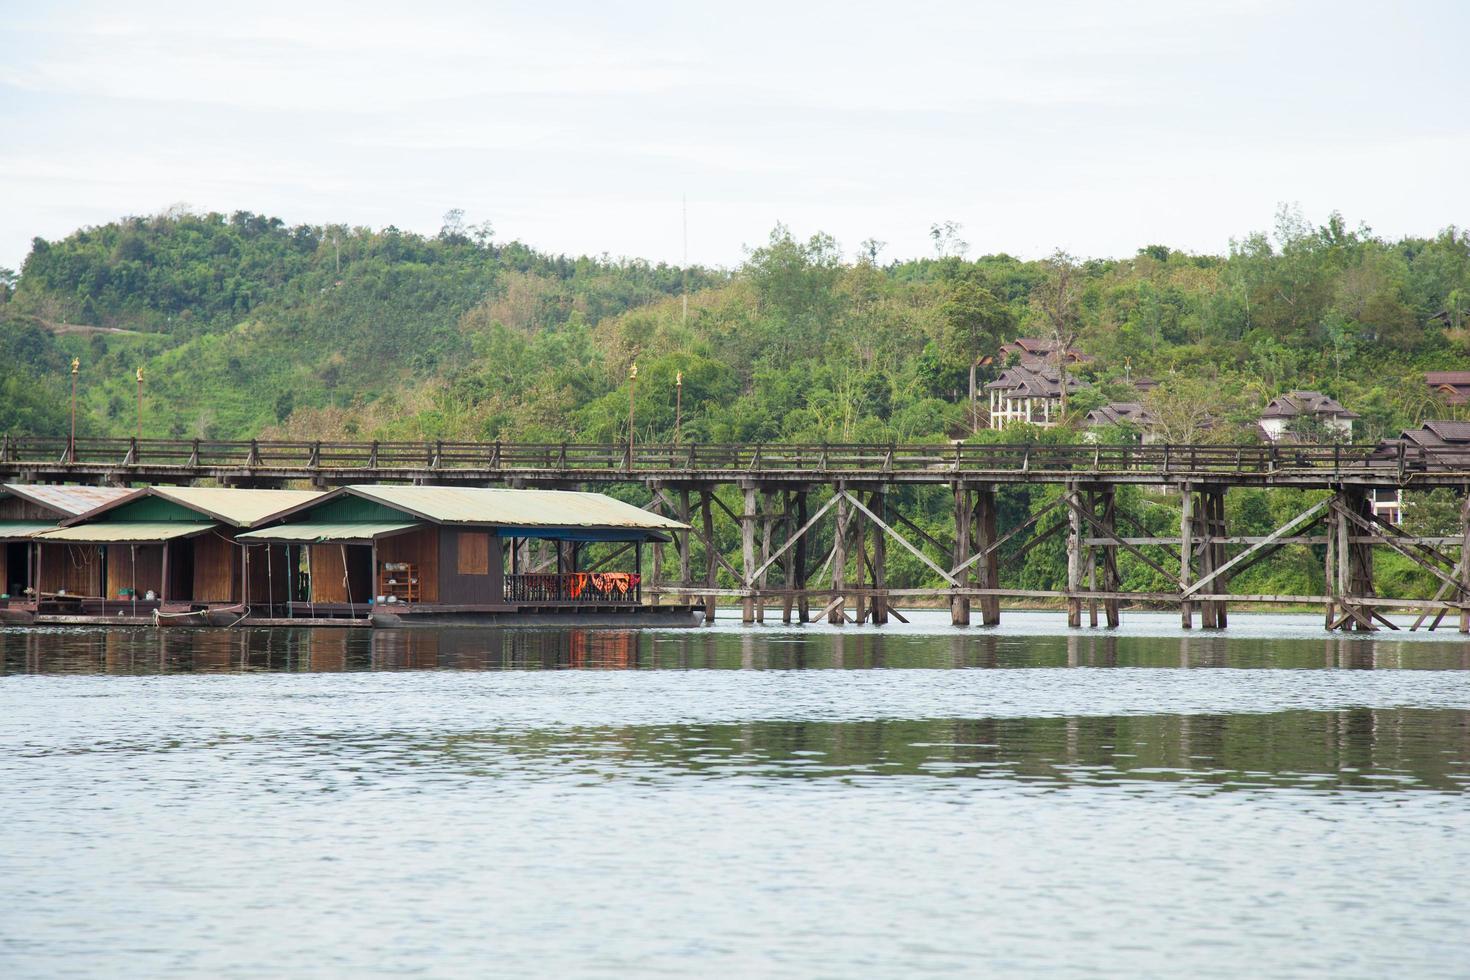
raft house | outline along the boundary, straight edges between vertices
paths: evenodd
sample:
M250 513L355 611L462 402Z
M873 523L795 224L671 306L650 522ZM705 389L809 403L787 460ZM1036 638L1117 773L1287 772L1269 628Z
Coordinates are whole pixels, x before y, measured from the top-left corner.
M692 605L642 605L642 550L648 542L667 542L687 525L598 493L553 490L423 486L360 485L343 487L274 515L272 525L239 533L235 539L247 553L262 553L246 567L273 567L279 554L287 567L303 571L291 596L270 612L271 618L393 627L413 625L615 625L696 626L702 618ZM608 566L631 558L631 570L616 571ZM534 563L532 541L541 560Z
M43 585L28 609L35 623L225 625L242 620L253 604L286 600L291 574L281 555L274 566L252 570L247 563L251 556L234 542L238 534L272 520L274 514L324 496L322 491L152 486L131 491L62 521L59 527L31 534L36 575ZM89 570L84 587L71 585L80 567ZM69 585L53 589L45 586L64 581ZM268 563L273 556L261 555L257 560Z
M0 484L0 622L30 622L38 597L48 593L102 595L102 564L94 549L75 549L61 543L37 547L31 542L34 535L57 528L63 522L133 493L127 488L56 485ZM45 579L37 574L37 563L44 559Z

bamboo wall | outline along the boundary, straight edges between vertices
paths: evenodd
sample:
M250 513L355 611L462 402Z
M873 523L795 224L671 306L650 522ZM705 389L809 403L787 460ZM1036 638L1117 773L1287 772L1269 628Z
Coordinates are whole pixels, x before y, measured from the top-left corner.
M142 599L150 589L157 595L162 595L163 548L161 544L115 544L107 546L107 586L104 595L109 600L118 598L123 589L135 589L137 599Z
M323 603L367 603L373 594L371 550L368 546L324 544L309 546L311 577L311 601ZM344 577L344 552L346 561L346 572Z
M41 544L41 581L39 591L49 593L65 590L68 594L101 597L103 593L102 571L103 557L96 545L53 544Z
M215 533L207 533L193 539L193 580L190 598L197 602L213 602L226 603L236 601L239 593L239 548Z

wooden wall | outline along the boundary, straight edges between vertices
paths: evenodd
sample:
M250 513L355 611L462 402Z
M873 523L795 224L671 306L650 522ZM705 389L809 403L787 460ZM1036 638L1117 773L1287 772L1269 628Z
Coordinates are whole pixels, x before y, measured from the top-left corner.
M465 605L497 604L503 602L503 556L501 539L488 532L447 527L439 527L439 601L446 604Z
M39 591L53 593L64 589L68 594L98 597L103 595L102 571L103 557L97 545L53 544L39 544L41 551L41 582Z
M236 602L239 594L240 556L238 547L218 534L208 532L191 539L193 554L193 572L190 599L195 602L226 603ZM171 595L171 598L186 598Z
M120 591L126 589L135 589L137 598L142 599L150 589L157 595L162 593L162 579L163 549L161 544L107 544L107 584L105 597L110 600L116 599Z
M355 603L367 603L373 594L371 550L369 546L324 544L310 546L311 601L325 603L346 603L350 600ZM344 549L346 557L346 580L344 583L343 560Z
M268 546L256 545L247 549L249 595L247 601L253 603L283 603L289 600L293 571L288 560L287 547L281 543ZM239 549L232 545L233 559L237 578L240 559ZM336 576L340 590L340 561L338 559ZM345 600L320 600L322 601L346 601Z
M54 523L60 520L57 513L31 501L8 495L0 498L0 520L11 521L45 521Z
M440 566L439 547L440 529L436 526L425 526L411 532L378 539L377 554L379 564L399 562L415 563L418 569L421 602L436 603L440 601ZM373 590L380 590L381 586L375 581Z

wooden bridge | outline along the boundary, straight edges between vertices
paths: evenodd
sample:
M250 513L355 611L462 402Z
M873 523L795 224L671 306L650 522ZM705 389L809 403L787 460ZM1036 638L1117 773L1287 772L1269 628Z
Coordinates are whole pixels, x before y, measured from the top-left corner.
M557 444L426 442L308 442L8 437L0 439L0 478L11 482L184 483L207 479L240 486L401 482L574 488L634 484L646 488L649 508L693 525L676 539L677 567L665 568L663 551L655 550L648 595L702 598L712 619L718 597L739 598L745 622L761 621L778 604L784 621L825 617L831 622L888 622L895 599L947 598L955 624L970 624L974 604L984 624L999 623L1001 598L1065 600L1070 624L1118 624L1122 603L1175 604L1183 626L1226 627L1228 603L1320 604L1330 629L1398 628L1383 612L1410 609L1433 629L1453 611L1463 632L1470 632L1470 515L1463 505L1458 535L1416 538L1373 512L1372 492L1447 488L1470 500L1470 454L1405 446L1017 445ZM1323 547L1325 595L1242 595L1229 592L1229 579L1293 543ZM1289 487L1330 492L1265 536L1231 536L1225 524L1225 495L1240 487ZM1065 534L1068 585L1062 591L1001 588L1001 562L1017 562L1042 541ZM1153 536L1115 506L1119 485L1162 487L1180 499L1178 535ZM953 531L944 542L889 504L890 491L912 485L944 486L953 496ZM1374 592L1373 553L1383 548L1404 556L1440 586L1433 597L1381 598ZM1051 504L1012 529L997 527L996 487L1011 484L1058 484L1063 490ZM889 588L886 555L890 543L911 553L939 584L920 588ZM1157 572L1175 587L1155 594L1124 591L1117 562L1120 549ZM739 528L740 565L727 561L717 543L717 516ZM702 541L706 565L696 578L690 539ZM738 488L741 506L733 508L715 493L722 487ZM718 586L722 568L735 587Z

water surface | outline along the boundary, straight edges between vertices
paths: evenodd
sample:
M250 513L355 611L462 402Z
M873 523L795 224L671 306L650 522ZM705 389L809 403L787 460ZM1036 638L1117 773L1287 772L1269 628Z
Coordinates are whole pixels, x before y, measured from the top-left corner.
M953 630L938 612L880 629L719 625L698 631L8 630L0 633L0 971L6 975L319 976L368 973L572 975L736 973L791 976L934 973L1466 976L1470 941L1463 917L1470 866L1470 645L1456 633L1328 637L1319 618L1235 615L1226 634L1181 633L1175 616L1127 614L1122 630L1066 631L1060 614L1008 614L1000 630Z

